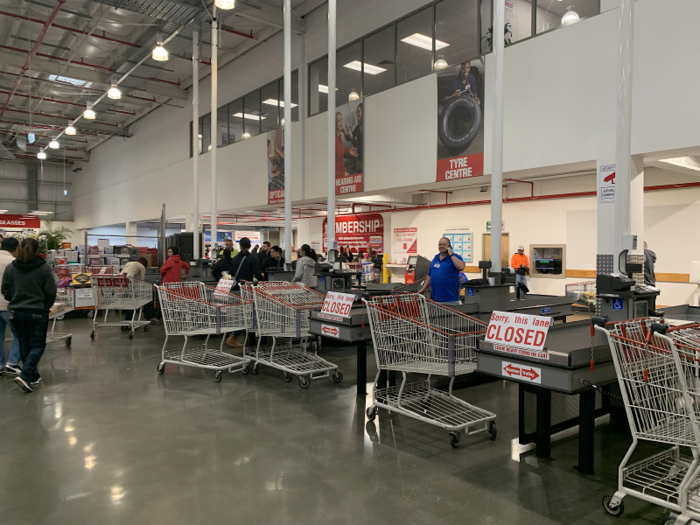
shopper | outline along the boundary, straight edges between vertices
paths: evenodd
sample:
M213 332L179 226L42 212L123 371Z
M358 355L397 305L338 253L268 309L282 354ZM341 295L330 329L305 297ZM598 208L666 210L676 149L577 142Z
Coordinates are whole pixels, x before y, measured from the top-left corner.
M298 255L299 257L298 251L296 250L294 245L291 245L291 261L293 262L298 260Z
M27 238L22 241L16 259L6 267L4 271L1 290L12 316L11 322L20 345L20 356L23 366L15 381L25 393L32 392L34 387L39 384L41 379L37 367L46 347L46 336L49 319L49 310L56 300L57 289L53 271L39 255L39 245L35 239Z
M225 242L225 246L224 249L229 249L231 253L231 257L235 257L239 252L238 250L234 248L234 244L232 240L232 239L227 237L224 242ZM219 250L217 257L217 260L223 257L223 250Z
M644 278L645 284L656 288L655 265L657 258L655 252L649 249L647 244L648 243L644 242Z
M264 241L259 251L256 256L261 270L266 260L270 255L270 248L271 246L269 241Z
M517 251L511 258L511 266L515 271L515 282L516 290L519 285L521 290L524 294L528 292L526 275L529 270L529 259L524 253L524 246L518 246Z
M383 262L383 257L381 254L377 254L376 250L370 251L373 264L373 274L376 282L382 282Z
M268 277L268 269L275 268L279 268L284 266L284 261L282 258L282 249L278 246L274 246L269 249L269 257L266 258L261 267L261 271L262 271L266 280Z
M263 281L263 276L258 265L257 259L250 253L251 243L247 237L243 237L239 242L241 250L233 260L231 270L231 276L235 279L236 283L232 290L240 290L239 282L252 282L255 278L259 281ZM232 333L227 340L228 345L236 347L243 347L243 343L240 342L238 335L245 330Z
M349 246L346 246L343 252L343 254L346 258L346 262L349 263L353 262L353 256L351 250Z
M179 248L175 247L168 248L168 258L160 270L160 275L161 273L163 283L174 282L180 282L182 277L182 271L184 268L185 275L189 275L190 268L189 264L183 261L181 261L179 253Z
M317 277L314 275L317 256L315 252L308 244L303 244L300 250L301 257L298 259L296 269L295 275L293 278L293 282L301 282L309 288L315 288L317 285Z
M9 302L0 295L0 375L6 372L17 375L21 372L19 365L20 355L19 344L19 340L11 323L10 318L11 314L8 308ZM6 267L12 263L17 256L19 245L19 240L10 237L1 241L0 250L0 282ZM5 362L4 345L5 336L7 327L10 328L13 338L7 362Z
M251 252L251 255L257 256L259 249L259 245L256 244L253 248Z
M430 287L432 291L431 296L433 301L448 305L459 305L460 286L459 273L465 269L465 263L459 255L453 253L450 240L444 237L439 240L438 247L439 252L433 259L431 263L430 269L423 285L418 293L423 293Z
M362 263L364 261L365 257L364 253L362 249L359 249L357 257L358 262Z
M227 272L233 277L233 261L231 255L231 251L227 248L223 251L223 256L216 264L212 270L212 274L217 282L222 278L222 274L224 271Z
M141 281L145 280L145 275L148 264L147 260L142 256L135 261L131 261L126 264L120 273L129 278L141 280ZM125 313L125 321L130 321L133 319L134 311L128 309ZM123 332L131 330L129 326L122 326L121 329Z

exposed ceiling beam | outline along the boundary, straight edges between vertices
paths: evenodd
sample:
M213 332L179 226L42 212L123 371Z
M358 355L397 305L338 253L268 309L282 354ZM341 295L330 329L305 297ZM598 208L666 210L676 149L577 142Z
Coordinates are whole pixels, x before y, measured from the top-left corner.
M81 138L87 138L92 135L103 135L128 137L132 136L122 128L106 129L91 125L81 125L75 126L79 133L83 134ZM66 125L66 120L53 117L37 117L32 115L31 126L40 129L45 129L48 131L63 131ZM8 114L1 119L0 123L26 126L30 125L29 119L20 116L8 109Z
M261 4L260 9L250 7L245 5L239 4L234 11L235 15L280 29L284 29L283 12L281 8L270 6L266 4ZM296 33L305 33L305 27L301 20L292 16L292 31Z

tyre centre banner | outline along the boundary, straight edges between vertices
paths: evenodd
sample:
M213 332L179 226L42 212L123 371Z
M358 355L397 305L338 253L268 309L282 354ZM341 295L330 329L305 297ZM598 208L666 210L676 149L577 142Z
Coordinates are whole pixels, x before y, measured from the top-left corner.
M484 60L479 58L441 70L437 75L438 89L438 153L436 182L483 176L484 167Z
M336 108L335 125L336 140L335 145L335 167L336 195L362 192L364 188L363 172L364 168L364 140L363 136L364 122L364 107L363 98L340 106Z
M284 175L285 164L284 157L284 133L282 128L267 133L267 160L268 182L268 204L275 204L284 203L285 184Z
M336 229L335 238L338 244L339 248L349 246L352 253L357 253L361 248L365 254L371 249L375 249L379 253L384 253L384 222L381 214L365 214L361 215L351 215L336 217ZM327 219L324 219L323 226L323 252L327 252Z

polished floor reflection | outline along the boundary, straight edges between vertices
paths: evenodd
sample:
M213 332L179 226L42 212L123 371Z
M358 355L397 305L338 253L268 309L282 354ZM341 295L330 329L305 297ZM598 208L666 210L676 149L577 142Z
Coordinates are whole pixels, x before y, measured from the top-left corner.
M517 387L500 381L459 390L456 395L498 414L498 438L491 442L486 434L463 436L458 449L451 449L446 431L379 410L377 421L368 424L364 412L371 399L355 397L355 349L331 349L323 355L339 365L346 378L338 385L327 379L315 381L308 390L301 390L296 381L285 383L280 372L262 368L259 375L225 374L220 384L213 381L213 372L168 365L163 376L156 375L164 333L161 326L137 332L133 341L117 329L102 328L91 343L88 319L67 319L60 330L74 332L71 351L59 343L48 349L40 366L43 382L34 394L23 394L7 376L0 378L0 405L2 412L0 448L0 521L9 524L31 523L36 525L183 524L215 523L295 525L332 524L564 524L663 523L667 513L658 508L627 498L624 518L608 518L599 502L616 487L616 468L630 442L628 434L611 423L597 427L596 475L582 476L575 470L577 447L575 435L553 445L553 460L541 460L517 447Z

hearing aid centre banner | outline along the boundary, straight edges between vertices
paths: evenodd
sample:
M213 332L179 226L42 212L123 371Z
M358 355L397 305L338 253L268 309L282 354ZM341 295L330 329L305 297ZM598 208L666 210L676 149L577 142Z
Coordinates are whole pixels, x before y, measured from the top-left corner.
M437 77L438 87L438 152L436 182L464 179L484 175L484 85L485 71L483 58L478 58L448 67L438 73Z
M284 203L285 193L285 164L284 137L283 128L267 132L267 159L268 181L268 204L277 204Z
M365 189L363 176L364 168L364 102L362 98L342 105L336 108L335 131L335 171L336 195L342 195L361 192Z

